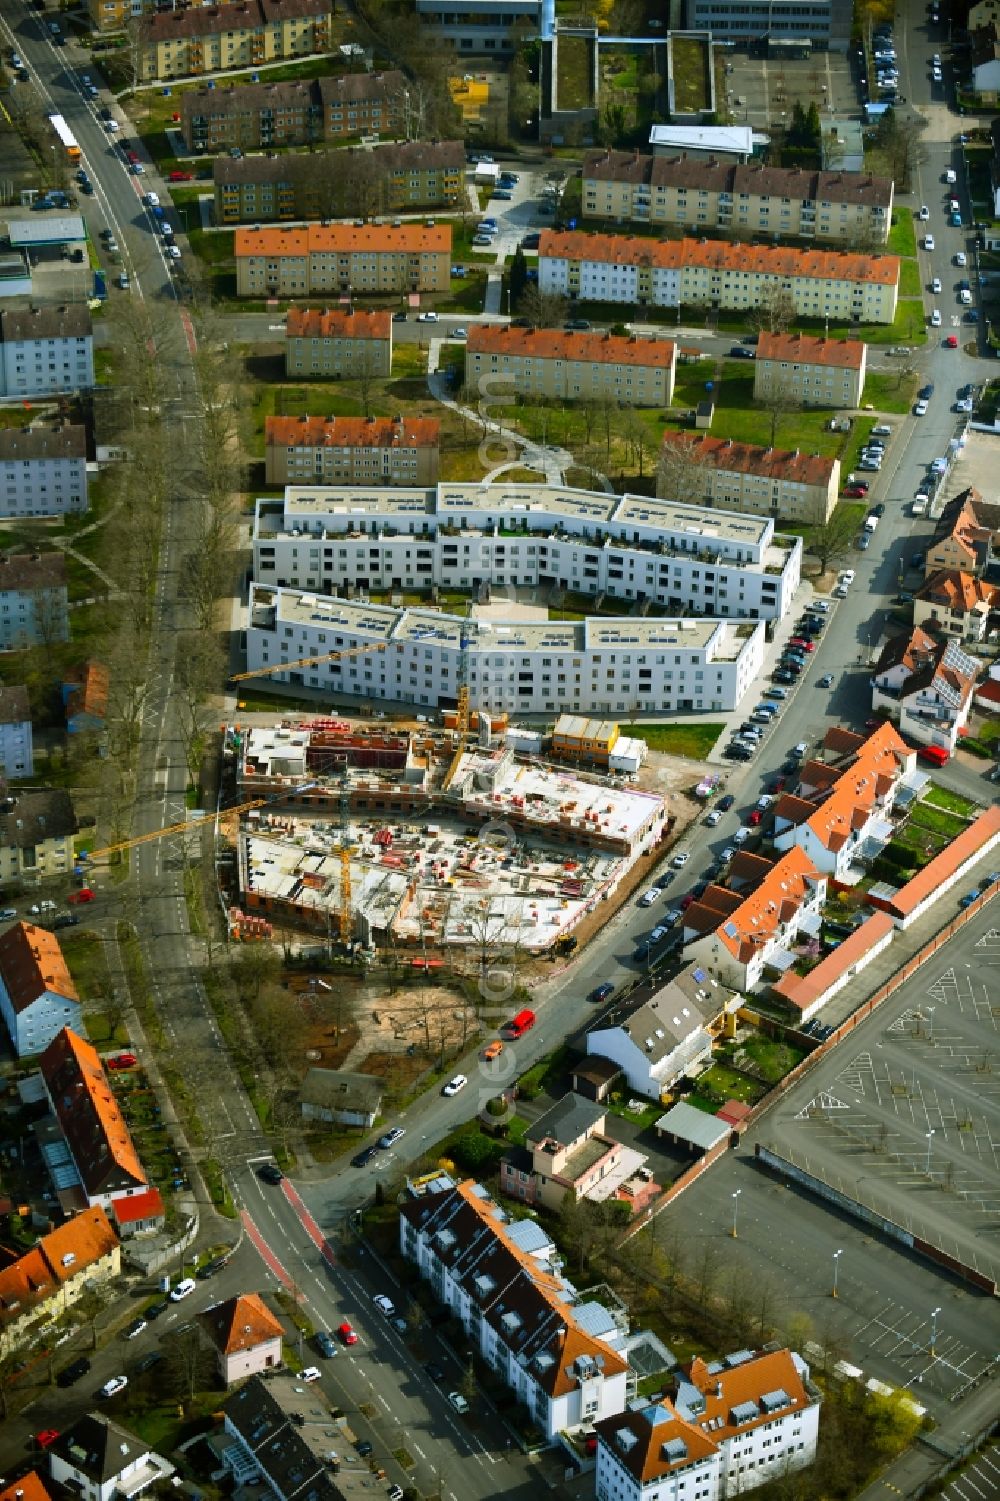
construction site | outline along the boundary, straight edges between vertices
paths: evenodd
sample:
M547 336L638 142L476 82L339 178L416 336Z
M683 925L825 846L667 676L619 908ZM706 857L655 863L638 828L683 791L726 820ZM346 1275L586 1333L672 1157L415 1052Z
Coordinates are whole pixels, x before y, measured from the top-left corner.
M661 795L625 785L622 778L553 764L521 750L504 722L478 716L461 707L449 728L412 732L352 726L347 721L321 720L228 732L241 813L236 841L240 909L251 917L346 944L411 946L418 949L518 947L539 954L569 939L579 920L613 896L636 863L669 833L668 805Z

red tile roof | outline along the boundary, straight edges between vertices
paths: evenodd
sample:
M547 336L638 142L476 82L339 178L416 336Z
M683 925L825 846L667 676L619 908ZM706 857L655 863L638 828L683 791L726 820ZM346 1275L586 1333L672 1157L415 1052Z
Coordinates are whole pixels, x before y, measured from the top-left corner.
M803 977L788 970L773 987L773 991L801 1013L813 1006L843 974L846 969L857 964L895 927L893 919L883 912L875 912Z
M536 328L527 329L501 325L473 324L469 329L466 347L470 354L525 357L592 364L615 364L652 367L669 371L674 362L675 346L671 340L647 339L603 333Z
M733 1423L733 1409L746 1402L759 1403L761 1397L770 1392L781 1390L790 1398L790 1406L802 1410L811 1403L790 1351L784 1349L759 1355L755 1360L721 1371L709 1370L705 1362L696 1356L688 1370L689 1379L705 1397L705 1413L699 1417L699 1426L710 1431L717 1441L748 1431L772 1420L773 1414L760 1410L758 1417L746 1423Z
M431 226L418 222L405 222L400 225L357 226L352 223L337 223L329 225L310 224L302 228L284 227L236 228L234 247L236 257L260 257L264 258L303 257L319 253L348 255L354 253L393 253L411 255L423 253L450 255L452 236L450 223Z
M723 472L729 471L799 484L828 487L839 464L839 460L818 455L766 447L703 434L681 433L668 430L664 435L662 449L689 453L693 461Z
M896 667L903 666L911 673L918 671L939 652L941 643L920 626L914 626L910 632L891 637L886 643L873 671L873 676L877 677Z
M327 338L388 340L392 335L391 310L351 311L344 309L316 309L292 307L288 310L285 327L286 338Z
M0 1320L17 1321L33 1306L48 1300L64 1282L70 1281L115 1250L119 1240L103 1208L95 1207L83 1211L41 1238L33 1248L0 1270Z
M23 920L15 924L0 937L0 972L14 1012L20 1014L48 991L79 1003L79 995L70 974L57 938L50 932Z
M737 908L715 927L715 934L737 961L746 965L767 941L774 937L780 926L789 922L809 895L811 887L821 878L812 862L797 845L776 860L759 885L742 900Z
M834 851L840 850L853 834L861 831L888 791L901 774L905 762L914 754L890 723L885 722L869 736L850 765L839 773L828 793L805 821L824 848Z
M681 154L672 158L611 149L584 154L583 180L629 182L635 185L647 184L655 190L692 187L710 192L724 192L809 201L844 202L858 205L888 207L893 195L892 179L854 172L816 172L798 167L778 168L757 161L741 164Z
M45 1049L41 1059L41 1072L58 1121L74 1159L85 1188L89 1195L108 1194L148 1182L128 1129L95 1048L67 1027Z
M762 331L759 336L757 350L757 361L782 361L805 365L813 365L860 370L865 359L866 347L863 341L826 338L800 333L781 334Z
M995 806L985 811L896 893L887 904L888 912L903 919L930 897L939 886L979 851L985 851L1000 834L1000 808Z
M541 234L538 257L583 262L648 266L660 268L702 267L785 277L799 277L896 286L899 278L899 257L749 245L711 240L657 240L619 235L588 234L582 231L543 230Z
M123 1226L163 1217L165 1213L165 1207L160 1192L154 1185L141 1192L112 1199L112 1211L118 1223Z
M931 575L916 593L917 600L940 605L952 612L965 613L984 607L991 608L1000 595L1000 590L970 574L957 570L942 569Z
M440 437L440 420L433 418L405 418L335 416L328 418L317 416L289 417L271 416L265 420L265 447L348 448L437 448Z
M0 1491L0 1501L53 1501L53 1494L35 1470L31 1470L20 1478L13 1481Z
M76 683L67 696L66 705L67 718L83 713L103 721L107 714L110 680L108 668L100 661L90 660L71 678L67 680L67 684Z
M200 1321L211 1341L222 1354L227 1356L256 1349L261 1345L283 1338L283 1326L257 1294L242 1294L216 1305L200 1315Z

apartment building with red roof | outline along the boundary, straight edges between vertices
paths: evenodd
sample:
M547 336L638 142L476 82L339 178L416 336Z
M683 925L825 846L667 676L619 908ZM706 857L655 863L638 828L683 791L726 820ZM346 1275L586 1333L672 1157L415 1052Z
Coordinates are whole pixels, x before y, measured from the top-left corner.
M21 1057L42 1052L65 1027L80 1028L82 1015L81 1002L55 934L23 920L11 926L0 938L0 1011L16 1055Z
M620 405L667 406L673 399L677 349L674 341L594 332L475 324L469 328L466 346L466 385L477 390L479 382L487 378L504 380L521 396L570 401L611 399Z
M81 1190L89 1204L111 1209L116 1199L146 1192L148 1179L96 1049L67 1026L47 1047L41 1058L41 1073L53 1113L72 1160Z
M580 1429L625 1410L629 1366L623 1350L627 1329L620 1312L581 1295L565 1277L556 1246L541 1225L530 1219L513 1221L480 1184L469 1180L403 1203L400 1213L400 1242L403 1255L414 1264L461 1325L479 1354L527 1406L533 1421L548 1443L565 1430Z
M990 616L1000 608L1000 588L973 575L957 570L942 569L929 576L915 595L913 607L914 624L969 642L982 642L986 637Z
M851 880L852 867L861 875L860 861L874 859L894 832L891 817L899 789L915 769L916 753L886 721L866 738L838 729L829 731L824 742L824 760L810 759L800 769L797 790L782 795L774 806L774 847L781 851L801 850L817 870L842 882Z
M539 287L542 292L588 301L671 307L698 306L744 311L760 307L774 292L790 293L797 315L889 324L896 315L900 261L897 256L733 243L701 239L662 240L571 231L543 230L539 247Z
M303 484L402 486L428 486L438 482L440 423L437 418L316 416L286 417L272 416L265 420L265 474L268 485Z
M199 1323L214 1351L222 1381L228 1386L239 1380L265 1371L278 1369L282 1364L282 1341L284 1332L282 1324L256 1293L237 1295L213 1306L199 1316Z
M377 225L342 222L323 224L237 228L234 238L238 296L303 298L335 294L349 296L395 293L406 294L449 290L452 238L451 223L431 224L420 221Z
M710 1363L696 1357L656 1400L597 1423L596 1495L599 1501L684 1501L690 1497L711 1501L744 1493L814 1462L818 1437L820 1394L811 1382L808 1365L797 1353L785 1349L762 1352L742 1350Z
M936 525L934 537L925 554L925 576L929 577L940 570L957 571L981 578L985 576L996 577L1000 571L1000 504L986 501L974 487L970 487L945 504Z
M900 731L909 739L927 745L939 746L953 753L966 726L972 706L979 663L953 640L932 636L920 626L914 626L912 630L888 639L872 675L872 710L888 709L898 719Z
M387 378L391 372L392 348L392 315L388 309L359 310L343 308L325 309L291 307L285 319L285 373L288 378L356 378L360 379Z
M815 524L828 521L838 501L841 470L839 459L747 443L703 433L665 431L657 474L657 493L661 498L682 500L756 514Z
M610 149L585 152L582 175L582 206L584 218L698 229L747 235L767 234L851 244L885 244L890 228L894 186L891 179L860 172L807 170L799 167L779 168L757 161L738 163L682 153L671 157Z
M807 406L860 408L866 376L867 346L862 340L825 338L801 333L772 333L765 330L759 334L754 367L754 398L763 402L779 397Z
M826 894L827 880L802 849L791 848L773 862L754 855L756 869L748 873L739 891L713 884L684 912L684 959L700 964L716 979L738 991L748 991L758 983L769 962L784 968L785 959L801 928L818 928L818 915Z
M69 1308L89 1285L117 1278L121 1269L119 1240L104 1209L95 1205L75 1215L37 1241L33 1247L19 1257L9 1256L5 1264L0 1264L0 1357L23 1344L39 1322L47 1323Z

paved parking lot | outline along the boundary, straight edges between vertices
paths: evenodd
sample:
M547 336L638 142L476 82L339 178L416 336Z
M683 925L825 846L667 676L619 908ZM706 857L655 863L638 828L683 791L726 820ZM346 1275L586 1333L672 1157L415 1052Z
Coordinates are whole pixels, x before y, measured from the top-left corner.
M955 1479L949 1483L942 1493L941 1501L991 1501L1000 1494L1000 1448L994 1446L986 1450Z
M847 55L827 51L803 60L777 60L753 58L741 53L730 53L727 60L726 87L727 105L732 119L738 123L747 123L764 131L789 123L796 100L807 110L814 100L818 103L822 120L840 115L858 115L859 101Z
M997 1235L1000 1230L1000 929L993 926L1000 914L988 908L821 1065L806 1086L792 1092L767 1131L777 1150L827 1183L994 1278L1000 1277ZM957 1359L954 1380L960 1380L966 1364Z

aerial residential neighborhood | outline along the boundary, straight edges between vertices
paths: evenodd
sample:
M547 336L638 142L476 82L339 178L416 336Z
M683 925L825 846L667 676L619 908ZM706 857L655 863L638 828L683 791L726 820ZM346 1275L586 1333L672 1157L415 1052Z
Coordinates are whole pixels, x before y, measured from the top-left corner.
M1000 1105L994 1080L1000 885L1000 18L995 0L789 4L555 5L546 0L217 0L8 0L0 30L0 1501L102 1501L179 1493L193 1501L479 1501L546 1490L565 1501L877 1501L885 1495L983 1501L997 1493Z

